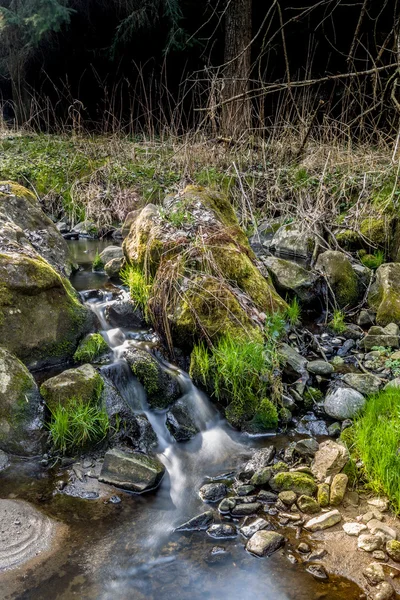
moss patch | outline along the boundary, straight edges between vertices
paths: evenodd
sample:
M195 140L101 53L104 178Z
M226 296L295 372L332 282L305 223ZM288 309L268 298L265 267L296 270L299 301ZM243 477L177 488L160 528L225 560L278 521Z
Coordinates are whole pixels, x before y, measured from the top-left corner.
M70 403L74 404L78 399L92 406L98 406L104 384L103 380L99 373L90 365L86 364L76 368L67 370L56 376L49 379L42 384L40 391L50 411L54 412L59 405L68 408Z

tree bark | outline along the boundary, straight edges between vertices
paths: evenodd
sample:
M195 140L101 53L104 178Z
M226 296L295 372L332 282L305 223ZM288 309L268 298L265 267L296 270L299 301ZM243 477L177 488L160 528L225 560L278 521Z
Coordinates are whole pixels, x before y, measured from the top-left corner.
M251 103L247 95L249 84L251 65L252 7L252 0L228 0L225 17L225 47L222 96L224 101L242 94L241 99L225 103L222 109L221 122L223 135L230 137L240 136L249 129L251 122Z

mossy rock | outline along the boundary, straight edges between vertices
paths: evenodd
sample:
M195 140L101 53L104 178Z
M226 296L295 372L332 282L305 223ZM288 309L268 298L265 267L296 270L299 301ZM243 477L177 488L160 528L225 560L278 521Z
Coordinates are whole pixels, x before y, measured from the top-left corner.
M361 236L357 231L350 229L338 230L340 231L335 232L335 238L340 247L348 251L352 251L360 249L363 245Z
M270 482L270 486L273 491L292 491L299 495L314 496L317 491L317 485L312 477L305 473L293 472L281 472L273 477Z
M271 256L266 258L264 262L272 278L274 284L278 291L284 295L289 294L295 295L303 302L311 302L315 299L318 292L318 282L319 278L316 274L294 262Z
M102 392L104 384L101 375L90 364L86 364L73 369L69 369L45 381L40 388L41 393L49 410L54 411L60 405L67 408L69 404L78 400L82 400L94 406L98 405Z
M330 496L330 488L329 484L325 483L318 484L317 499L319 504L321 508L325 508L329 506Z
M108 345L100 333L91 333L84 337L80 343L73 357L75 362L90 362L96 360L110 350Z
M341 307L350 306L354 305L358 300L360 291L358 279L348 258L341 252L329 250L319 255L316 265L316 270L322 273L326 277L327 281L335 296L337 304Z
M391 223L392 219L391 217L370 215L361 221L360 226L360 232L366 240L368 248L374 248L378 247L383 248L387 247L388 245L391 234Z
M76 293L67 279L60 276L44 259L37 257L33 258L17 253L2 253L0 257L0 343L24 362L27 366L37 368L66 361L73 356L80 338L89 331L93 323L93 313L81 304Z
M125 357L132 371L135 376L143 386L146 392L148 402L151 408L156 409L165 409L175 402L181 394L177 378L171 375L163 369L157 359L148 352L138 349L130 349L125 353Z
M32 376L22 362L5 349L0 347L0 450L13 454L27 456L40 454L43 450L43 407L38 388Z
M368 304L376 313L376 321L378 325L384 327L390 323L396 323L400 325L400 263L389 263L381 265L377 270L375 282L372 285L368 297Z

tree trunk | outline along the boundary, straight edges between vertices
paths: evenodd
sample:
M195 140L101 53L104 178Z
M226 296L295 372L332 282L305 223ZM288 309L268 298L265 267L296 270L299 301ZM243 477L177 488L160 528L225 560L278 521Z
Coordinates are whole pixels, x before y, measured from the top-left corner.
M224 103L222 107L222 118L221 122L223 135L230 137L240 136L249 129L251 120L251 103L247 95L249 88L249 82L251 67L252 6L252 0L228 0L225 18L225 41L224 70L223 75L224 79L222 97ZM239 99L230 101L233 97L241 95Z

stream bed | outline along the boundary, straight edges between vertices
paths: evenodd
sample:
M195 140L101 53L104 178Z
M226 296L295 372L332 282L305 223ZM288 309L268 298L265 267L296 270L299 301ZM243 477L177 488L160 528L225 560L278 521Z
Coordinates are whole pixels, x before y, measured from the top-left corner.
M3 574L0 579L0 596L2 600L92 599L105 600L214 600L224 597L234 600L354 600L364 597L357 585L339 576L330 575L328 583L317 581L305 571L305 565L291 560L291 551L303 538L295 539L296 530L287 528L284 532L289 542L271 557L259 559L246 552L242 536L227 540L213 540L204 532L174 532L174 528L207 509L198 494L198 489L211 478L228 474L250 457L255 448L273 444L279 449L295 439L290 435L251 437L233 430L220 416L208 398L194 386L187 375L175 367L167 365L178 377L185 399L192 406L200 432L191 441L177 444L171 437L165 425L165 413L149 411L143 391L132 374L120 392L134 411L145 412L158 436L157 454L166 467L166 474L158 490L139 496L116 490L113 501L88 500L69 496L57 490L55 483L61 467L50 470L31 460L13 459L11 467L0 474L0 497L24 499L31 502L48 515L68 525L68 532L57 552L34 568L23 568ZM97 249L102 250L104 246L96 240L70 241L73 260L83 267L71 280L78 291L108 288L108 279L103 273L91 273L91 264ZM104 299L91 302L91 307L99 318L101 332L113 350L115 369L125 370L120 349L129 344L148 347L152 332L110 328L104 316ZM217 546L226 550L214 555L212 549Z

